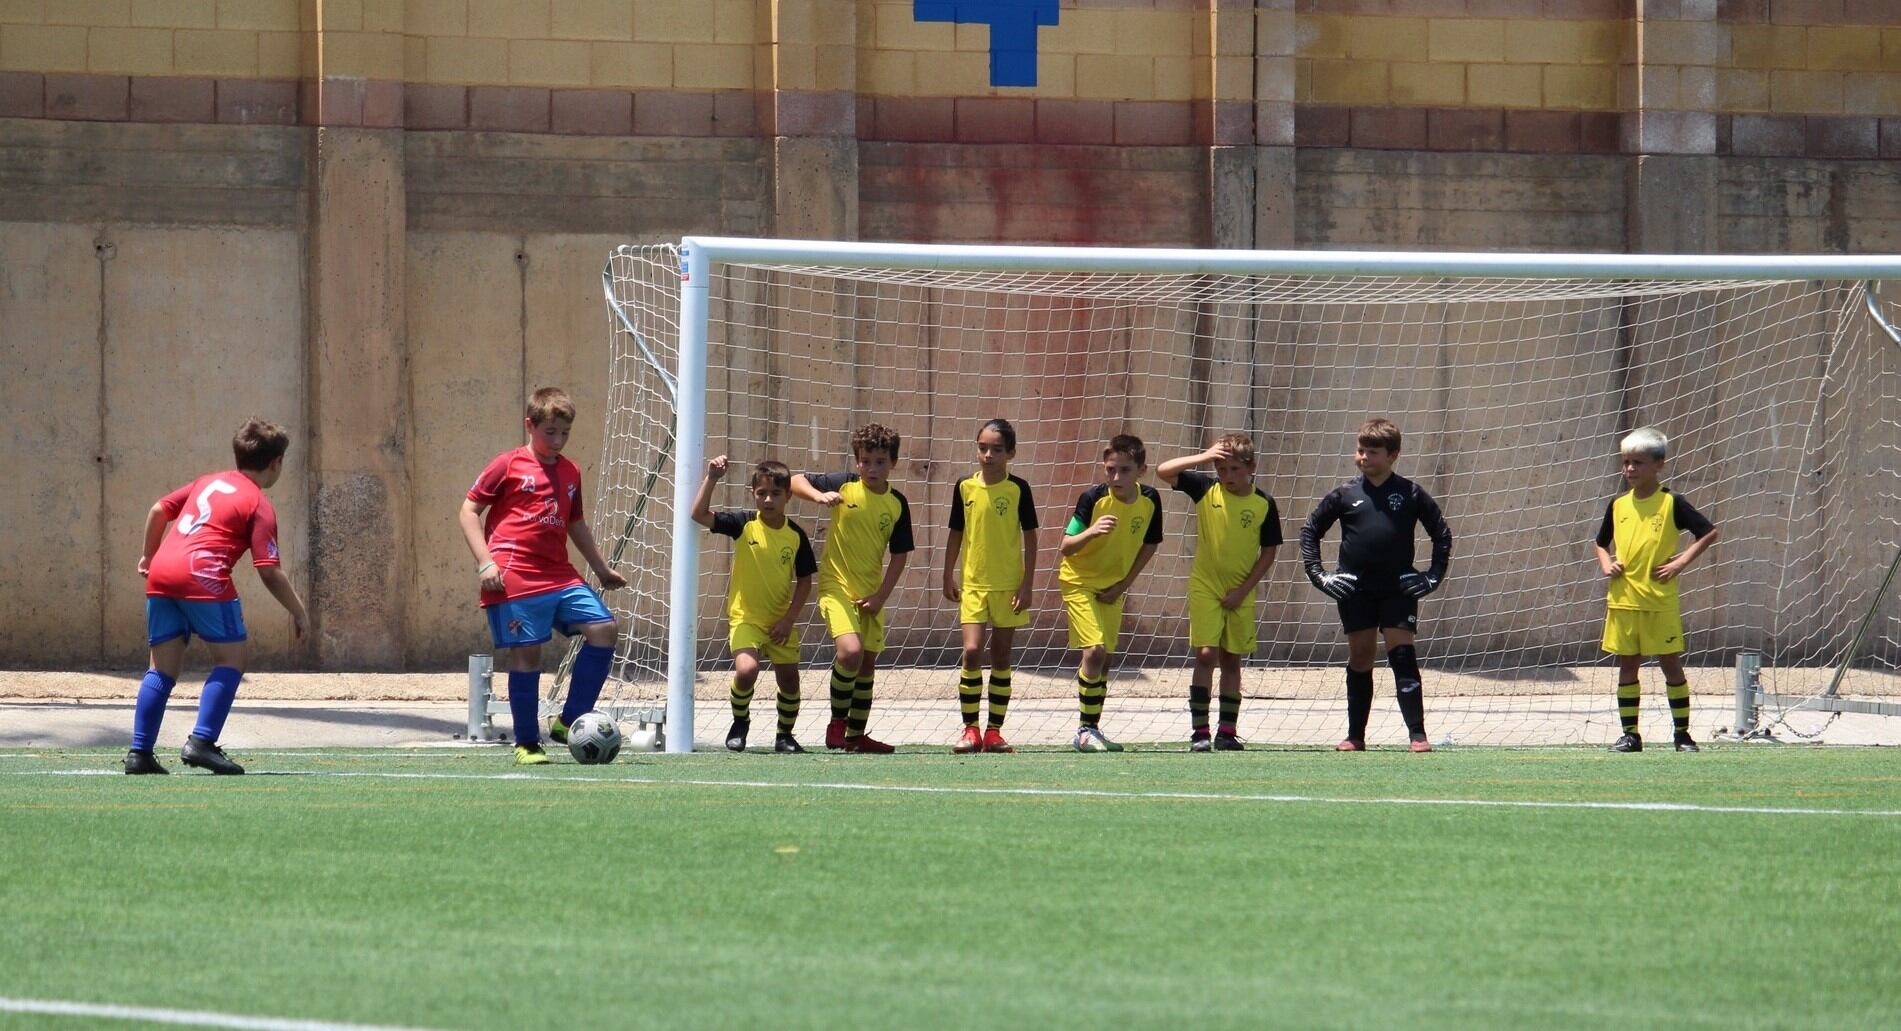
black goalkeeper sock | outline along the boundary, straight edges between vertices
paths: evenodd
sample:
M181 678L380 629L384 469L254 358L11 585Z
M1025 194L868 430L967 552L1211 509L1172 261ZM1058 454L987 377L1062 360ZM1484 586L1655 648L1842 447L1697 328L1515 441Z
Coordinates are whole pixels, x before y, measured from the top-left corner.
M1364 743L1373 695L1373 675L1371 670L1359 671L1348 669L1346 674L1348 721L1347 739L1355 742Z
M1208 731L1211 694L1211 685L1191 683L1189 702L1192 729L1197 732L1204 732Z
M1422 678L1418 667L1415 649L1409 644L1388 650L1388 663L1395 680L1397 703L1411 738L1420 739L1425 737Z

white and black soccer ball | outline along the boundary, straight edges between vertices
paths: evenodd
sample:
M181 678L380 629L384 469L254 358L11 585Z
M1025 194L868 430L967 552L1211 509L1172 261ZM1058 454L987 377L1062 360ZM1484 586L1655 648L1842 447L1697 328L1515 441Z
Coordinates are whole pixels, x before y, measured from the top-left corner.
M605 764L614 760L622 747L622 736L616 721L601 712L595 711L580 716L569 728L568 747L576 761L583 764Z

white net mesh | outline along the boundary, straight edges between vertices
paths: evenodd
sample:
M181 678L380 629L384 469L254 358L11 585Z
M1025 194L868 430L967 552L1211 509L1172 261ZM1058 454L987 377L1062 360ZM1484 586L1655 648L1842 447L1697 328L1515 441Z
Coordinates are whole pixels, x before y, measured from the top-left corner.
M1672 439L1666 482L1714 520L1724 537L1685 578L1682 600L1697 734L1731 728L1736 653L1761 652L1765 690L1802 698L1824 693L1845 661L1839 695L1892 699L1901 692L1901 604L1877 594L1901 539L1901 430L1894 413L1901 353L1867 318L1859 284L1127 275L716 265L711 289L705 455L729 454L739 470L770 457L803 472L848 471L850 431L880 421L905 437L893 484L909 498L919 548L889 604L870 732L890 742L948 744L959 729L957 611L939 593L948 505L956 482L974 469L974 434L988 417L1011 419L1021 438L1011 471L1032 485L1042 526L1034 622L1016 635L1015 687L1006 734L1019 744L1064 743L1076 725L1075 668L1055 580L1061 531L1109 436L1130 431L1146 441L1150 468L1236 430L1255 440L1260 486L1278 500L1286 543L1259 593L1259 648L1244 666L1241 735L1260 743L1329 743L1344 730L1344 642L1333 605L1300 574L1297 531L1318 498L1352 475L1353 430L1371 414L1391 417L1406 433L1399 469L1437 497L1457 540L1447 585L1421 605L1419 644L1432 738L1470 743L1607 742L1619 733L1610 665L1599 649L1605 593L1590 546L1607 502L1623 490L1616 440L1635 425L1660 426ZM664 700L674 477L703 474L673 467L671 378L678 358L680 253L670 246L617 251L605 272L614 348L608 442L594 524L623 554L632 587L609 597L628 627L615 673L620 702ZM1163 487L1167 541L1130 593L1102 725L1112 739L1181 743L1188 735L1186 581L1195 536L1192 504ZM725 727L730 669L723 606L730 541L701 534L696 703L699 741ZM1761 714L1777 730L1832 740L1893 740L1892 719L1797 712L1784 702ZM826 720L830 641L813 605L804 626L802 739L816 738ZM1404 740L1383 661L1369 740ZM1668 728L1660 673L1645 669L1645 728ZM795 501L791 514L823 548L828 512ZM720 486L715 508L748 507L743 473ZM754 720L771 721L771 677L762 677ZM1875 618L1851 657L1850 640L1872 607Z

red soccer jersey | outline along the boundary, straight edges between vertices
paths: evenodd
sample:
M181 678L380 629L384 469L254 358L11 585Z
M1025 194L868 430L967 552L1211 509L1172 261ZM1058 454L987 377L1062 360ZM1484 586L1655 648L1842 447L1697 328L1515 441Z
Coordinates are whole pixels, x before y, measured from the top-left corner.
M279 566L276 517L273 508L257 485L240 471L231 470L204 475L166 495L160 502L168 519L177 520L164 536L148 568L148 595L187 600L232 600L238 597L230 572L247 549L252 553L254 567Z
M482 606L563 588L584 582L568 558L567 531L570 521L583 518L580 469L571 461L559 456L553 464L543 464L526 445L497 455L485 468L467 494L467 499L488 507L483 528L488 548L503 577L504 592L481 592Z

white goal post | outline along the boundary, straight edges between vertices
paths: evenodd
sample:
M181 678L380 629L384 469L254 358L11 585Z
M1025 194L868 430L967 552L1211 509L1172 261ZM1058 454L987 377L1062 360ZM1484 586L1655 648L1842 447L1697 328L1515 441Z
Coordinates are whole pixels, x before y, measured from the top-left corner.
M956 611L936 595L947 493L970 469L971 441L984 418L1009 417L1024 435L1015 464L1034 489L1043 533L1035 625L1018 635L1019 691L1010 722L1029 743L1055 743L1074 722L1074 653L1064 648L1054 540L1110 433L1144 436L1150 469L1231 430L1252 434L1259 454L1257 484L1277 500L1285 541L1257 600L1261 647L1246 666L1246 716L1256 741L1309 745L1339 736L1343 647L1330 604L1299 573L1298 528L1321 493L1351 476L1352 429L1366 416L1391 415L1407 433L1399 469L1438 497L1457 540L1446 589L1423 603L1420 648L1433 734L1471 743L1598 742L1616 734L1611 675L1596 647L1604 590L1589 549L1605 504L1621 490L1616 439L1636 425L1659 425L1673 440L1665 481L1715 520L1725 537L1686 579L1684 613L1698 695L1696 719L1740 736L1780 729L1807 736L1839 723L1901 714L1901 608L1889 592L1901 542L1901 338L1883 315L1879 284L1901 277L1901 258L1258 251L899 244L689 237L676 246L619 249L603 274L614 344L607 435L593 519L623 552L633 588L609 597L627 630L614 670L616 703L665 705L668 751L692 751L697 693L702 737L721 720L725 694L724 549L690 518L708 454L731 453L737 466L714 505L747 508L744 469L767 457L808 472L849 469L848 433L862 422L885 422L906 438L893 485L908 495L919 547L891 604L892 662L882 663L872 731L909 743L947 744L957 724ZM1105 717L1135 741L1186 741L1185 573L1195 534L1191 505L1161 485L1168 542L1134 590ZM807 606L802 739L827 718L825 626ZM827 512L795 502L790 513L821 547ZM1662 680L1645 670L1645 724L1658 730ZM1374 733L1395 730L1382 662ZM771 722L771 676L761 676L754 722Z

